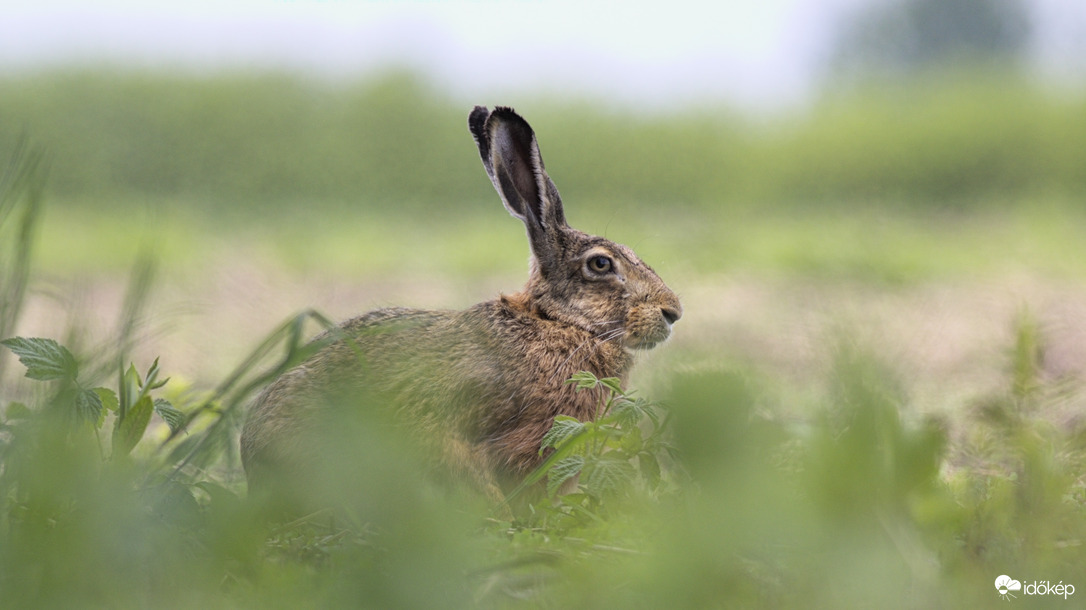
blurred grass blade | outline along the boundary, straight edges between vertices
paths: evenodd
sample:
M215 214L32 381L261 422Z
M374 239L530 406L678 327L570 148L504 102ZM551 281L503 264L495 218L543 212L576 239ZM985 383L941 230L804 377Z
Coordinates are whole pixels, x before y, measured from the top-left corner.
M127 361L127 354L131 349L135 341L135 336L143 320L143 313L157 273L157 260L149 247L144 245L140 250L131 272L117 326L116 344L117 358L119 362Z
M31 147L25 137L20 139L4 173L0 179L0 338L10 337L15 331L15 326L25 303L34 234L43 205L42 194L45 182L44 154L41 150ZM0 354L0 376L6 359ZM10 223L13 218L15 227Z
M178 444L172 448L166 462L173 467L164 482L169 482L191 464L200 465L204 462L213 460L217 451L225 447L233 447L232 438L234 427L240 422L241 408L254 390L268 383L328 344L342 337L335 323L316 311L306 310L287 321L274 331L236 367L217 388L194 409L189 411L184 422L175 427L171 425L171 433L161 445L162 449L169 446L195 419L211 411L218 417L200 436ZM252 378L253 371L280 345L287 346L284 355L272 368ZM304 343L304 326L310 320L315 321L329 333L321 340Z

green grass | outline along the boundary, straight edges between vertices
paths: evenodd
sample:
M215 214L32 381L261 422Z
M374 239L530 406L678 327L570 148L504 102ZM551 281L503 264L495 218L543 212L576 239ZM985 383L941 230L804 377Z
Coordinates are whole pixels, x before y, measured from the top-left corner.
M7 155L24 133L49 150L54 170L51 188L59 199L94 197L104 200L182 201L219 213L244 208L259 215L307 199L422 211L434 203L455 208L490 195L465 124L471 105L502 100L454 100L410 73L394 73L355 82L319 82L288 74L232 72L204 75L83 69L0 76L0 155ZM525 100L519 109L534 125L549 172L563 190L589 202L655 209L680 205L751 212L769 204L908 202L910 206L984 208L996 197L1015 203L1042 193L1078 197L1086 190L1081 160L1086 157L1086 115L1083 97L1046 91L1022 75L991 76L961 73L941 81L909 83L892 90L834 92L809 111L755 122L722 107L682 108L665 115L640 114L596 102Z
M1022 272L1055 278L1086 277L1086 244L1081 231L1086 214L1074 205L1031 200L987 211L922 213L910 210L817 208L715 213L690 208L630 215L619 208L611 212L601 203L579 212L571 195L568 215L576 226L628 244L663 272L696 274L747 273L823 279L908 283L942 279L992 277ZM172 200L143 208L136 206L50 205L37 245L36 269L43 274L67 276L126 271L141 245L151 245L167 271L196 272L225 260L244 260L298 274L319 274L331 277L478 276L522 273L528 253L522 226L502 209L496 197L488 197L453 213L445 210L422 214L310 204L258 218L212 218Z

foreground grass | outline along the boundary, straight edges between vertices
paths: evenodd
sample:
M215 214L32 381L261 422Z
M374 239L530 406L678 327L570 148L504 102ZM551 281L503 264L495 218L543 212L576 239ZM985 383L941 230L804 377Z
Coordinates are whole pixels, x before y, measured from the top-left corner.
M999 602L993 580L1004 573L1025 584L1063 585L1029 601L1060 604L1081 594L1081 565L1086 559L1086 449L1083 423L1052 422L1045 413L1054 400L1083 399L1045 381L1037 365L1043 357L1037 330L1024 321L1006 369L1006 387L996 395L976 397L967 433L953 436L941 421L908 422L899 414L909 410L907 388L872 354L845 346L826 346L836 360L824 393L803 422L774 420L772 393L732 371L675 375L669 396L676 461L653 462L663 470L630 467L603 492L582 480L578 493L535 505L533 511L512 522L492 519L477 501L435 492L416 465L408 440L361 432L346 464L360 500L340 515L317 513L284 525L265 525L260 504L243 500L232 441L247 384L232 375L212 394L187 395L153 383L154 371L142 377L132 367L117 389L94 389L106 406L90 415L71 391L88 392L81 359L56 369L26 362L35 378L56 380L32 407L6 403L0 447L0 587L13 607L380 607L385 608L574 606L840 608L979 607ZM166 407L182 415L165 441L128 433L142 401L150 408ZM261 349L288 342L286 365L299 347L286 333Z

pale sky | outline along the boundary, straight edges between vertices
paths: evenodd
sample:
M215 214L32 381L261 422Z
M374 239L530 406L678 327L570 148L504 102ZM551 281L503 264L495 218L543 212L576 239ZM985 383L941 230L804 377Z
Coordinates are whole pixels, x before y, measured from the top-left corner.
M838 0L602 1L355 2L324 0L213 2L69 2L49 0L0 2L0 71L55 64L100 63L146 66L179 66L198 69L242 66L283 67L321 75L361 74L393 63L417 68L456 95L474 97L526 91L612 98L633 105L663 106L709 100L725 100L749 108L786 106L802 102L810 94L841 18L855 8L889 0ZM1086 73L1086 0L1031 0L1045 32L1038 55L1047 70L1081 79Z

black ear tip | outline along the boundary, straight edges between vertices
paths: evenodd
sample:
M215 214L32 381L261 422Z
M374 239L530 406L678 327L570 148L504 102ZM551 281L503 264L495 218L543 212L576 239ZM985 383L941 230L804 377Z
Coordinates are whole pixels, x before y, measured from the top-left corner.
M513 108L505 106L496 106L486 120L486 124L489 130L491 125L501 125L509 132L516 134L517 139L521 139L525 141L533 140L535 136L533 130L526 120L517 113Z
M468 122L470 130L475 137L480 140L484 138L485 125L490 113L485 106L475 106L472 112L470 113Z
M524 122L524 119L518 115L512 107L502 106L496 106L491 116L502 119L512 119L519 122Z

